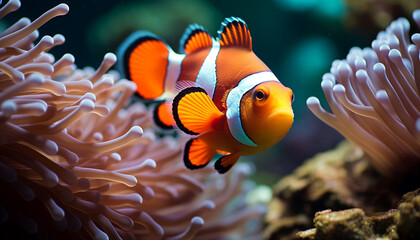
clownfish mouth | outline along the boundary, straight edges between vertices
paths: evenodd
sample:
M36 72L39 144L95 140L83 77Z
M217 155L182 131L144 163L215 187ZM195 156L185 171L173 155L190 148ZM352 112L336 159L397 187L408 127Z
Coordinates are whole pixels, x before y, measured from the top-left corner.
M277 110L273 112L269 115L269 118L276 117L291 117L292 119L294 118L294 114L292 110L285 110L281 109L283 110Z

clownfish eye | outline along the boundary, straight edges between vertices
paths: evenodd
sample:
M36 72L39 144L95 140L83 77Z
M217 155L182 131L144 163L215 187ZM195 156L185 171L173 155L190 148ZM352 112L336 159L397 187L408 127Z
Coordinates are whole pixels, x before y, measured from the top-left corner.
M292 102L294 102L295 97L293 93L292 92L291 101Z
M267 99L268 97L268 90L262 89L264 88L259 88L254 91L253 96L256 101L261 102Z
M256 99L260 100L264 99L265 95L263 91L259 90L257 91L255 97L256 95Z

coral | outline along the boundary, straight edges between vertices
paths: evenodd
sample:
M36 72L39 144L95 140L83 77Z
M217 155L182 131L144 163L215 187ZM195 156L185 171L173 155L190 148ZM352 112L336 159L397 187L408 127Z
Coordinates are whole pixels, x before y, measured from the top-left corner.
M369 157L373 166L381 173L390 177L399 177L410 171L418 169L420 165L420 64L419 56L420 34L416 33L410 38L414 43L410 43L408 20L401 18L391 23L385 31L379 33L376 40L372 41L372 48L361 49L357 47L351 49L345 60L337 60L333 62L330 73L324 75L321 85L331 110L332 114L321 108L318 98L310 97L307 101L307 105L316 116L339 132L350 141L361 148ZM420 9L412 13L415 20L420 26Z
M333 239L340 238L344 240L353 239L360 239L360 240L373 237L373 231L370 226L371 224L369 220L367 220L363 210L355 208L357 209L350 209L337 212L333 212L329 211L317 213L314 222L315 226L317 230L315 235L321 239Z
M314 220L315 229L311 229L306 231L300 232L296 235L301 239L309 239L313 240L332 239L353 240L376 239L373 228L374 228L371 218L366 216L363 210L358 208L355 208L346 210L334 212L328 210L316 213ZM391 211L390 213L386 213L385 216L391 215L389 216L393 219L395 215L395 211ZM383 240L388 238L379 238ZM384 216L383 219L388 220Z
M308 160L290 175L283 178L274 186L274 197L270 203L266 219L268 226L264 232L264 239L297 240L296 232L312 227L312 219L316 212L326 209L331 209L335 211L353 208L363 209L368 215L378 212L383 212L395 207L402 195L410 189L418 187L418 180L410 183L405 183L403 187L399 184L389 179L385 179L375 171L369 163L367 158L359 148L348 142L344 141L335 149L319 154Z
M345 141L335 149L319 154L308 160L291 174L280 180L274 187L274 196L269 205L266 217L268 225L264 232L264 239L275 240L279 239L283 240L314 239L322 240L327 239L365 239L370 236L374 239L419 239L420 235L418 231L420 202L420 189L407 193L407 191L418 188L418 179L411 182L397 182L391 179L385 178L376 172L369 163L367 158L359 148ZM398 207L398 212L393 208ZM347 238L336 236L346 236Z
M420 238L420 230L418 226L420 226L420 189L416 189L418 190L408 193L403 196L402 203L398 206L399 214L399 220L397 223L397 230L398 234L402 239L413 240Z
M72 54L66 54L57 61L48 51L53 47L63 44L65 40L62 35L44 36L34 45L39 35L37 29L54 17L67 14L69 7L61 3L32 22L23 18L0 34L0 191L0 229L3 238L19 239L31 237L61 239L193 239L227 239L235 237L258 237L260 230L258 222L250 228L249 220L261 217L265 210L258 206L250 207L244 200L248 189L244 183L250 169L245 165L236 166L229 174L219 175L207 168L192 172L185 168L180 157L184 139L169 137L159 138L152 127L150 114L142 103L130 103L130 96L136 91L133 82L120 78L118 73L109 70L117 59L113 53L106 54L100 67L96 71L91 68L77 69ZM10 0L0 11L0 18L20 7L20 1Z
M327 210L317 213L314 219L315 228L297 233L298 239L307 240L320 240L335 239L352 240L371 239L392 240L405 239L410 240L419 239L420 233L418 227L420 223L420 195L418 195L420 188L416 191L405 194L397 209L392 209L383 213L378 213L371 216L366 216L365 212L361 209L356 208L334 212Z

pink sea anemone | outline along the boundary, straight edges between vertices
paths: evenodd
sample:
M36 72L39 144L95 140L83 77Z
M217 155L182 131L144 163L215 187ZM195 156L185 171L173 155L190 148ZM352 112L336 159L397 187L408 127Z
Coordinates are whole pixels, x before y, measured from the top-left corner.
M361 49L357 47L351 49L345 60L337 60L333 62L330 73L324 75L321 85L331 110L332 114L321 108L318 98L310 97L307 101L307 105L314 114L323 121L338 131L350 141L362 149L369 157L373 166L382 174L393 177L406 173L414 168L418 169L420 165L420 64L419 56L420 34L417 33L411 36L412 43L410 42L409 31L410 25L407 19L401 18L390 24L386 31L379 33L376 40L372 41L372 48ZM412 17L420 27L420 10L415 10Z
M77 69L72 54L66 54L57 61L48 51L53 47L65 43L63 35L44 36L34 45L39 36L37 29L54 17L67 14L69 7L61 3L32 22L23 18L0 34L0 231L3 238L24 238L32 234L40 238L143 239L213 239L238 237L260 238L259 221L265 210L257 206L249 206L243 199L248 190L244 183L250 169L245 165L236 166L229 174L220 175L208 168L192 172L185 168L181 159L182 140L171 137L158 138L152 126L150 114L142 103L129 104L129 100L137 87L131 82L120 78L118 72L108 71L116 61L115 54L107 53L100 67L96 70L89 68ZM20 7L19 0L10 0L0 11L0 18ZM254 227L248 227L249 220L256 218L256 223Z

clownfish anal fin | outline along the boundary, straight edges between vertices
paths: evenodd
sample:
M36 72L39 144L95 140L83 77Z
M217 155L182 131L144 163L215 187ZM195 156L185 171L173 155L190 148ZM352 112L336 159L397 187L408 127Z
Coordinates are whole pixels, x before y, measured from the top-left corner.
M125 75L124 77L134 82L137 86L137 92L142 99L154 99L159 97L164 93L165 80L169 61L168 59L170 48L164 41L157 36L147 31L137 31L128 37L121 45L117 51L118 59L117 65L120 71Z
M172 113L177 126L184 132L188 134L195 135L201 134L215 130L217 125L224 114L217 108L213 101L201 87L189 87L181 91L174 99L172 105Z
M201 26L197 24L191 24L185 31L183 35L180 40L180 53L190 54L191 53L207 47L212 47L212 43L213 39L209 33Z
M186 143L184 153L183 159L186 167L193 170L205 167L212 159L217 151L215 149L210 147L203 141L198 137L199 138L195 138L191 139Z
M231 154L224 156L221 157L216 161L214 166L218 173L223 174L230 170L233 165L237 162L239 158L239 154L237 153L231 153Z
M226 47L233 46L240 47L245 49L252 50L252 41L251 37L250 32L246 24L242 19L235 17L224 18L226 19L222 23L221 29L218 32L218 36L221 47Z
M156 125L163 129L172 129L175 124L175 122L171 114L170 107L168 103L164 101L163 101L156 105L153 112L153 119Z

